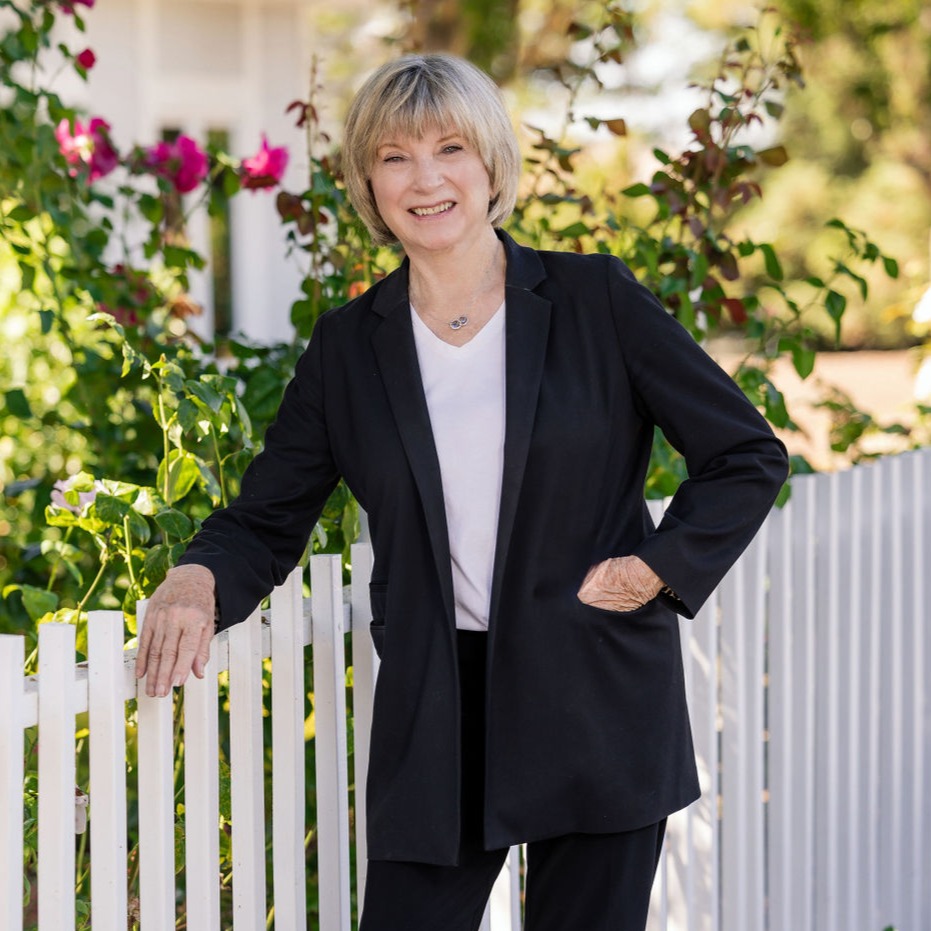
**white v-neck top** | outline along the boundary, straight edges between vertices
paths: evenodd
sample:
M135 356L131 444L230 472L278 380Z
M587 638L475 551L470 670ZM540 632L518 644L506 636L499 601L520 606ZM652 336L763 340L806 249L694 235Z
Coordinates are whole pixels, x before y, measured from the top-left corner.
M457 629L487 630L502 478L505 423L505 308L504 304L471 340L458 348L437 337L410 306L418 360L440 467L450 548Z

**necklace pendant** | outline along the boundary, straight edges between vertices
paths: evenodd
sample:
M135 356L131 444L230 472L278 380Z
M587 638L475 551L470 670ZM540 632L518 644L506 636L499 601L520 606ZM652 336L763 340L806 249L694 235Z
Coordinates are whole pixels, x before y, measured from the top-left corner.
M460 315L460 316L450 321L449 325L453 330L457 330L463 327L468 324L468 317L464 315Z

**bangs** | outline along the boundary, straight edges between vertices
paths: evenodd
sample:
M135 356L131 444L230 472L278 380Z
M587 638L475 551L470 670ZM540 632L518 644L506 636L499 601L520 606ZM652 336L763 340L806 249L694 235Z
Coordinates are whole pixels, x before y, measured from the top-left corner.
M385 88L380 109L382 116L377 125L373 126L372 145L373 151L385 140L396 141L400 138L422 139L429 131L443 132L452 130L464 136L472 144L476 144L476 133L465 102L460 95L450 88L432 81L429 75L421 71L401 73L395 83Z

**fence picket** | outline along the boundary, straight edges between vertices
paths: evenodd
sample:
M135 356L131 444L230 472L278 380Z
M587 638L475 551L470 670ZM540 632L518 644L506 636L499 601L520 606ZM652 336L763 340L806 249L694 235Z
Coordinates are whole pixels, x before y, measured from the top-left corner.
M125 718L123 703L124 674L123 655L123 616L121 611L99 611L92 614L88 621L88 694L90 818L90 840L93 853L93 868L91 872L91 915L93 928L116 929L125 926L127 913L126 845L127 827L126 811Z
M145 691L147 676L139 680L137 688L139 837L140 931L166 931L175 925L173 766L173 692L164 698L146 696ZM144 627L146 602L138 602L137 617L139 635Z
M25 660L25 640L22 636L0 635L0 706L3 710L4 727L0 727L0 817L5 828L0 833L0 926L8 931L22 931L23 923L22 895L23 891L22 869L24 833L23 822L24 743L23 736L24 708L22 672Z
M378 661L370 635L371 609L369 595L369 585L372 567L372 549L369 543L356 543L351 548L352 571L351 590L351 641L353 673L353 747L355 819L356 877L357 900L360 908L364 899L367 865L366 818L365 792L369 755L373 700Z
M909 516L911 534L905 545L912 555L907 564L907 573L911 580L909 617L913 618L912 674L915 690L911 733L906 737L915 749L915 773L910 807L914 821L913 844L910 858L914 877L911 902L911 925L919 928L923 915L931 915L931 909L922 900L930 894L925 877L931 874L931 851L925 826L931 806L928 800L927 782L931 776L931 740L927 739L928 723L931 718L931 689L928 682L931 670L928 660L928 651L931 641L921 617L930 613L927 608L929 592L927 587L926 574L929 563L927 524L931 518L931 450L907 453L906 464L908 479L906 498L912 503L906 512Z
M675 855L677 872L683 877L681 884L686 898L672 917L684 931L720 931L720 863L717 854L721 842L718 808L721 785L720 780L718 727L719 715L719 594L714 592L692 621L680 621L684 639L684 666L687 695L693 723L693 738L700 785L702 794L686 811L686 833L679 837Z
M901 892L893 902L888 890L884 896L883 921L902 927L907 919L902 893L910 875L902 858L902 846L907 843L908 831L905 807L911 775L906 769L905 729L902 724L906 706L905 698L906 662L902 591L905 581L902 574L903 544L901 534L902 477L899 457L879 464L885 472L886 498L885 529L888 542L884 574L883 611L885 618L889 692L888 715L884 729L887 739L886 765L883 795L888 805L888 813L884 820L886 829L884 848L890 878L887 889L898 886Z
M283 585L274 591L271 598L272 720L272 818L274 859L273 864L273 882L276 925L295 931L306 929L306 873L304 853L305 808L304 677L302 590L302 569L297 567Z
M923 686L918 708L921 733L916 736L924 750L920 760L920 778L915 780L922 801L916 812L916 836L917 848L914 854L918 877L931 876L931 842L927 839L931 833L931 803L926 788L931 780L931 739L927 722L931 719L931 637L925 628L931 591L927 578L927 568L931 563L931 465L931 447L914 453L912 491L914 504L915 524L913 540L912 563L915 611L913 616L920 633L920 641L916 651L917 679ZM918 914L925 924L931 923L931 884L920 878L916 885Z
M798 809L793 768L793 711L797 701L804 702L803 683L798 681L798 673L792 661L794 630L793 620L796 592L792 561L793 529L798 518L796 502L791 500L770 518L770 595L768 641L768 673L769 691L767 729L769 734L767 827L769 839L768 881L771 928L799 928L794 913L797 909L793 883L793 861L797 847L795 825Z
M722 927L727 931L764 931L764 816L763 812L764 778L763 738L764 734L764 648L765 558L768 529L765 525L721 585L722 743L722 775L723 797L722 824Z
M262 647L261 614L257 608L247 620L228 630L229 664L231 799L232 817L233 895L233 918L235 931L253 931L266 925L266 886L262 706Z
M75 788L76 770L74 736L75 732L74 705L75 626L49 622L39 627L39 681L38 704L39 727L38 882L41 893L38 912L40 928L69 929L75 926L74 880L76 863L75 852Z
M869 926L883 927L880 923L883 909L881 904L884 863L881 847L880 814L882 802L883 728L883 712L882 701L885 691L883 684L885 634L877 620L882 617L884 576L883 554L885 550L882 528L885 501L884 472L880 467L873 467L867 474L871 531L868 577L869 617L873 620L870 626L869 701L867 776L869 805L869 839L868 852L871 876L868 918Z
M341 561L339 556L319 555L311 557L311 585L314 656L315 757L316 765L318 849L327 853L318 857L320 931L349 931L351 925L348 814L348 782L344 639L344 617L342 601Z
M521 847L515 846L510 849L500 872L493 886L483 920L487 923L488 931L520 931L522 925L520 903L520 867Z
M184 718L185 894L187 926L198 931L220 931L219 784L218 693L216 639L211 646L211 655L201 680L191 675L183 688Z
M866 851L869 839L867 780L860 762L868 751L868 687L869 665L867 638L868 628L865 611L867 600L865 512L864 497L866 478L862 468L841 474L841 499L849 514L849 522L841 565L842 579L841 589L844 601L842 628L849 657L842 675L848 687L844 702L850 710L843 722L846 736L847 754L842 766L847 776L847 807L843 814L843 821L849 833L842 855L846 858L845 869L847 887L846 912L847 927L855 927L859 917L868 913L868 860Z

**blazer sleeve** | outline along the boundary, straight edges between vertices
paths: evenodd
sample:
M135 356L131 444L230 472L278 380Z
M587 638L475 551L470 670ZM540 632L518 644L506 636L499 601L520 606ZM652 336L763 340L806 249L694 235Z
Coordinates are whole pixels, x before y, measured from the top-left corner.
M687 617L693 617L758 531L788 475L788 461L784 445L775 437L768 423L730 378L619 260L609 263L609 292L623 358L640 415L660 428L672 446L684 456L688 475L673 497L659 526L633 550L677 595L668 603Z
M264 447L244 472L239 496L226 508L213 512L205 521L178 563L197 563L210 569L216 580L218 611L217 631L244 620L273 587L282 583L304 553L310 534L339 478L331 451L324 411L324 382L322 368L323 327L318 325L298 362L293 379L288 384L275 419L265 434Z

